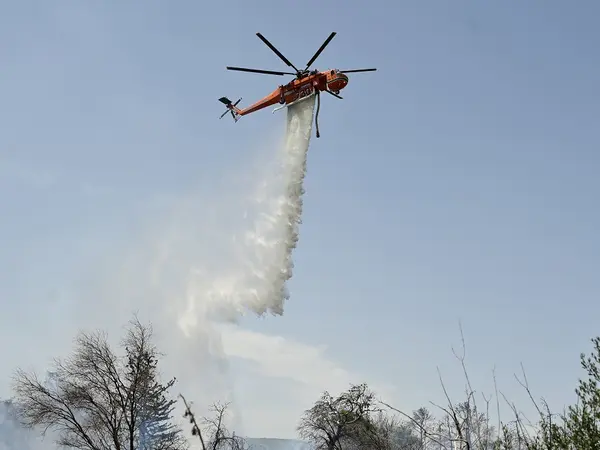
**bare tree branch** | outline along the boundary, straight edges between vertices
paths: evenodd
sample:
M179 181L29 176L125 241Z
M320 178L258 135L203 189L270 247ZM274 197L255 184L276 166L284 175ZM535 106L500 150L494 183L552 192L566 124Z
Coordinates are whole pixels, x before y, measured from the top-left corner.
M179 394L185 405L185 410L184 417L188 419L192 425L192 435L198 436L201 443L202 450L247 450L247 445L244 439L234 433L230 433L225 425L225 417L230 404L214 403L210 409L213 414L213 417L203 417L201 420L204 426L199 425L194 413L183 395Z
M429 430L421 423L415 419L415 418L396 408L383 401L379 400L380 403L386 407L396 412L401 415L407 419L413 424L426 436L433 442L445 449L449 448L440 440L440 433L433 433Z
M82 332L75 338L75 350L69 358L54 360L54 368L45 382L40 381L35 373L29 374L19 369L14 375L14 388L18 417L21 423L30 428L39 427L44 435L51 428L58 433L57 444L67 447L88 450L136 450L151 442L155 450L179 450L187 448L180 431L170 424L170 415L174 402L166 399L165 393L174 384L173 380L164 385L157 380L157 351L150 343L151 329L142 325L136 318L131 321L124 341L125 355L119 358L110 348L105 334L100 332L90 333ZM151 430L144 434L141 429Z

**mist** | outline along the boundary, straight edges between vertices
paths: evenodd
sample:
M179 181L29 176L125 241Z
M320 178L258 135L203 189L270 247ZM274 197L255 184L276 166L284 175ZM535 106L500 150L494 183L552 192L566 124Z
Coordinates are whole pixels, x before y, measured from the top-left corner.
M124 250L107 252L110 256L96 265L93 274L78 284L69 308L72 320L78 329L100 328L107 331L115 346L121 337L122 328L134 312L141 320L152 324L158 349L166 354L161 365L164 378L177 377L174 395L180 392L193 401L196 414L207 414L210 403L217 401L231 401L231 426L239 434L251 434L253 430L244 430L242 415L235 403L232 375L221 338L221 326L236 326L242 316L283 315L286 301L291 300L286 284L293 274L292 254L299 241L303 187L315 100L314 96L288 108L285 137L269 145L275 150L261 151L262 158L251 171L228 178L219 189L200 189L170 200L160 216L148 221ZM48 441L34 450L54 447Z

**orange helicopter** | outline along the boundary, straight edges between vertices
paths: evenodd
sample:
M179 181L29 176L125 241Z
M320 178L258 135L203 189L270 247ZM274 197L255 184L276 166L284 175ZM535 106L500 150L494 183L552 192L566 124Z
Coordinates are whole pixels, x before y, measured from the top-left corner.
M273 113L307 98L313 94L317 94L317 110L315 118L316 132L316 138L320 137L318 122L318 117L320 106L320 92L324 91L342 100L339 93L348 83L348 73L376 71L376 68L343 70L333 69L321 71L308 69L310 67L337 33L333 31L308 62L305 69L299 70L260 33L255 33L284 63L296 70L296 73L226 66L227 70L276 75L295 75L295 79L284 85L280 85L276 90L255 103L243 109L237 108L241 98L234 103L226 97L218 98L228 109L219 117L222 118L229 112L236 123L240 117L279 103L280 107L274 109Z

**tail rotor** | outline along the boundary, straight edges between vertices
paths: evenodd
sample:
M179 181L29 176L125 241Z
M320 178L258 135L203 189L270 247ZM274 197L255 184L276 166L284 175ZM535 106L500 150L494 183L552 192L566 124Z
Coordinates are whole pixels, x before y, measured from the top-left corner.
M220 117L221 120L229 112L236 123L239 118L238 110L237 106L243 98L239 98L235 103L233 103L226 97L223 97L219 98L220 103L221 101L225 105L227 109L226 110Z

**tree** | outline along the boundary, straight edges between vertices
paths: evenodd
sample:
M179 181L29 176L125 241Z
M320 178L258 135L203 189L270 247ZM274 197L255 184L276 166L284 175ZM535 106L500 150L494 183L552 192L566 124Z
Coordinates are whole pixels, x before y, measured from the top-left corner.
M552 423L549 418L542 423L542 434L537 440L535 448L551 448L569 450L573 449L582 450L600 450L600 337L596 337L591 340L593 345L593 352L591 356L586 356L583 352L580 356L581 365L587 375L587 380L579 379L579 385L575 390L578 400L576 404L568 407L566 412L562 417L562 424Z
M421 440L419 436L415 434L412 424L405 421L401 422L397 422L394 426L391 435L391 443L390 448L394 450L424 450Z
M412 418L413 420L412 424L414 429L419 437L420 449L425 449L427 444L427 431L430 427L430 423L434 418L428 409L424 407L422 407L413 412Z
M167 398L167 392L175 382L175 378L163 385L158 379L157 365L159 353L151 343L152 329L133 318L122 343L125 355L117 356L111 348L104 333L80 333L75 340L75 350L72 356L64 360L56 359L53 370L46 381L41 381L35 373L28 374L19 368L14 381L15 400L19 421L28 428L43 427L42 435L50 428L58 433L57 445L75 449L96 450L181 450L188 447L182 431L171 423L171 413L176 402Z
M360 433L353 444L354 450L362 450L366 449L375 450L425 450L417 433L415 434L412 424L405 421L401 421L397 416L390 415L380 411L377 415L371 418L372 427L366 432Z
M448 407L448 416L452 424L453 430L449 434L454 434L458 438L464 439L464 447L475 450L492 450L496 439L495 428L491 426L488 414L479 412L475 403L469 395L467 400Z
M440 373L440 381L447 403L443 406L430 402L444 413L436 420L425 408L421 408L409 415L380 400L377 402L405 418L403 422L381 413L377 416L367 414L361 417L346 423L346 430L339 439L335 440L336 425L343 424L334 413L339 409L334 400L326 392L321 400L303 417L304 436L315 442L319 442L319 449L369 450L600 450L600 336L592 339L593 349L591 355L581 354L581 365L588 377L580 380L576 389L577 403L569 406L563 414L553 413L543 397L541 406L533 397L523 366L522 378L514 374L517 380L525 390L538 414L537 423L530 423L497 387L494 370L494 382L497 416L497 426L492 426L489 411L492 397L481 394L483 408L479 410L466 368L464 339L462 356L454 352L461 364L466 381L466 401L452 402ZM510 421L504 423L500 414L500 399L507 403L513 415ZM327 408L331 404L335 406Z
M202 417L203 428L199 426L190 406L181 393L180 395L185 405L185 410L184 417L188 419L192 425L192 435L197 436L201 443L202 450L246 450L247 446L244 439L234 433L230 433L225 424L225 418L229 404L216 403L212 405L211 409L214 414L212 418Z
M374 395L365 384L351 386L349 390L334 398L326 390L312 408L306 410L301 419L298 430L301 437L314 445L318 449L336 450L342 448L342 443L359 442L369 436L374 437L375 429L370 415L377 410L374 406ZM344 448L349 446L344 444Z

